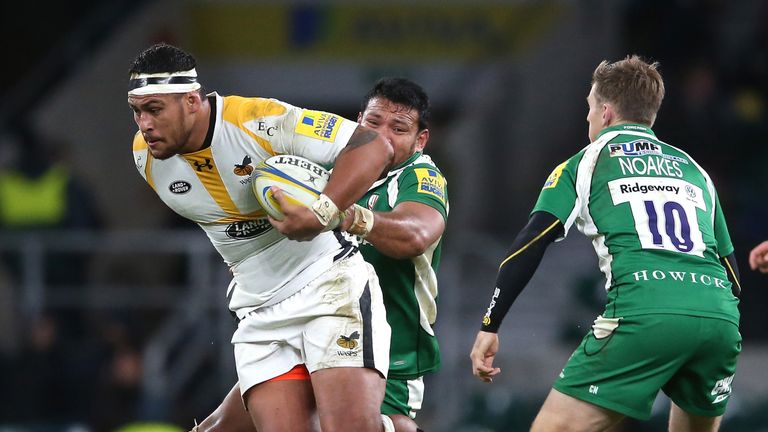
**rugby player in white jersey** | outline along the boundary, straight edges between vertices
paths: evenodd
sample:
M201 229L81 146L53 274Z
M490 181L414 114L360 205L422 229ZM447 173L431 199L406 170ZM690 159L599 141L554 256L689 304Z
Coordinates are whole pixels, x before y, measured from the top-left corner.
M252 420L258 431L383 431L379 408L383 400L388 361L390 330L385 318L381 291L374 270L360 256L354 238L333 229L343 220L343 212L365 193L373 182L392 167L393 145L373 131L334 114L302 109L274 99L206 94L197 80L195 57L176 47L158 43L139 54L131 66L128 101L139 129L133 140L134 161L139 172L166 205L182 216L199 224L230 268L234 277L227 291L229 306L240 322L232 338L241 395ZM281 222L267 217L250 189L251 166L275 154L302 156L334 171L320 199L309 208L289 204L278 188L273 192L286 217ZM339 340L355 342L339 344Z
M438 290L436 273L442 250L442 239L448 216L448 188L445 178L429 156L423 153L429 139L430 104L428 96L421 86L405 78L382 78L364 95L358 119L362 124L372 128L392 142L395 149L394 168L383 178L375 182L371 188L357 203L339 228L362 237L361 252L366 260L372 264L380 279L388 318L393 336L390 346L390 365L384 401L380 408L386 432L423 432L415 420L425 395L424 375L438 371L441 363L437 338L432 327L436 319ZM236 384L216 410L205 418L192 432L256 432L239 400L239 390Z

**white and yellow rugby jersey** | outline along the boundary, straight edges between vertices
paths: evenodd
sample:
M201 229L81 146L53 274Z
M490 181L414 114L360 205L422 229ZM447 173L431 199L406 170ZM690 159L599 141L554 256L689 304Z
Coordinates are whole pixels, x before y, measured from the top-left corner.
M182 216L199 224L233 272L234 278L227 295L231 296L229 309L242 311L276 303L296 292L330 266L334 259L349 254L356 246L353 239L337 232L327 232L306 243L289 240L272 227L252 192L250 175L254 165L275 154L289 154L305 157L329 169L356 129L357 123L326 112L306 110L272 99L231 96L223 97L213 93L208 95L215 113L210 146L196 152L174 156L164 161L153 158L141 133L137 132L132 143L136 168L167 206Z

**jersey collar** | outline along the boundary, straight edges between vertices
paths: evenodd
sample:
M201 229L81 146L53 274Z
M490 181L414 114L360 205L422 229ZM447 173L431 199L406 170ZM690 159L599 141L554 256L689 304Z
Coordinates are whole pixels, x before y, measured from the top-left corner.
M396 167L392 168L384 177L377 180L373 183L369 189L370 190L374 189L379 186L390 178L396 175L403 170L403 169L411 164L422 155L422 151L417 151L410 157L405 161Z
M651 135L655 137L655 133L653 132L651 128L645 125L632 123L627 123L608 127L600 131L597 138L609 132L615 131L626 132L632 131L645 133Z
M405 161L392 169L390 172L393 172L398 170L410 164L423 154L422 153L421 151L417 151L412 155Z

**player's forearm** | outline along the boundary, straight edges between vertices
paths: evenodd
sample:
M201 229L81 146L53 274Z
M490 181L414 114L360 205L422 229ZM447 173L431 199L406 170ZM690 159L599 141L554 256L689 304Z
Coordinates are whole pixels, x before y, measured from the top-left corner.
M382 173L388 171L394 154L391 144L373 130L359 126L346 146L336 159L331 177L323 192L327 196L334 202L339 209L343 209L352 205L356 199L363 195L374 182L380 177Z
M497 276L496 285L489 306L483 319L481 331L496 333L511 306L533 276L548 246L563 233L563 227L559 220L549 213L537 212L531 218L528 223L518 235L511 246L507 255L500 265Z
M445 222L442 216L436 210L429 208L434 214L421 218L411 215L404 215L397 212L374 212L374 227L366 237L366 241L370 242L379 252L390 257L401 259L416 257L422 254L439 239L445 229Z

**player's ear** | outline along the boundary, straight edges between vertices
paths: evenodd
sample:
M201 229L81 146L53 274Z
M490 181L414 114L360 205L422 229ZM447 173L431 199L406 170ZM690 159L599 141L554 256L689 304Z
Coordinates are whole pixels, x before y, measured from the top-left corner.
M606 127L612 124L615 119L616 121L616 114L614 109L612 105L608 103L602 103L602 127Z
M186 93L183 97L183 102L187 107L189 109L193 112L197 111L200 107L202 105L202 101L199 92L194 91Z
M426 128L418 132L416 144L416 150L419 151L423 150L425 148L429 138L430 133L428 128Z

